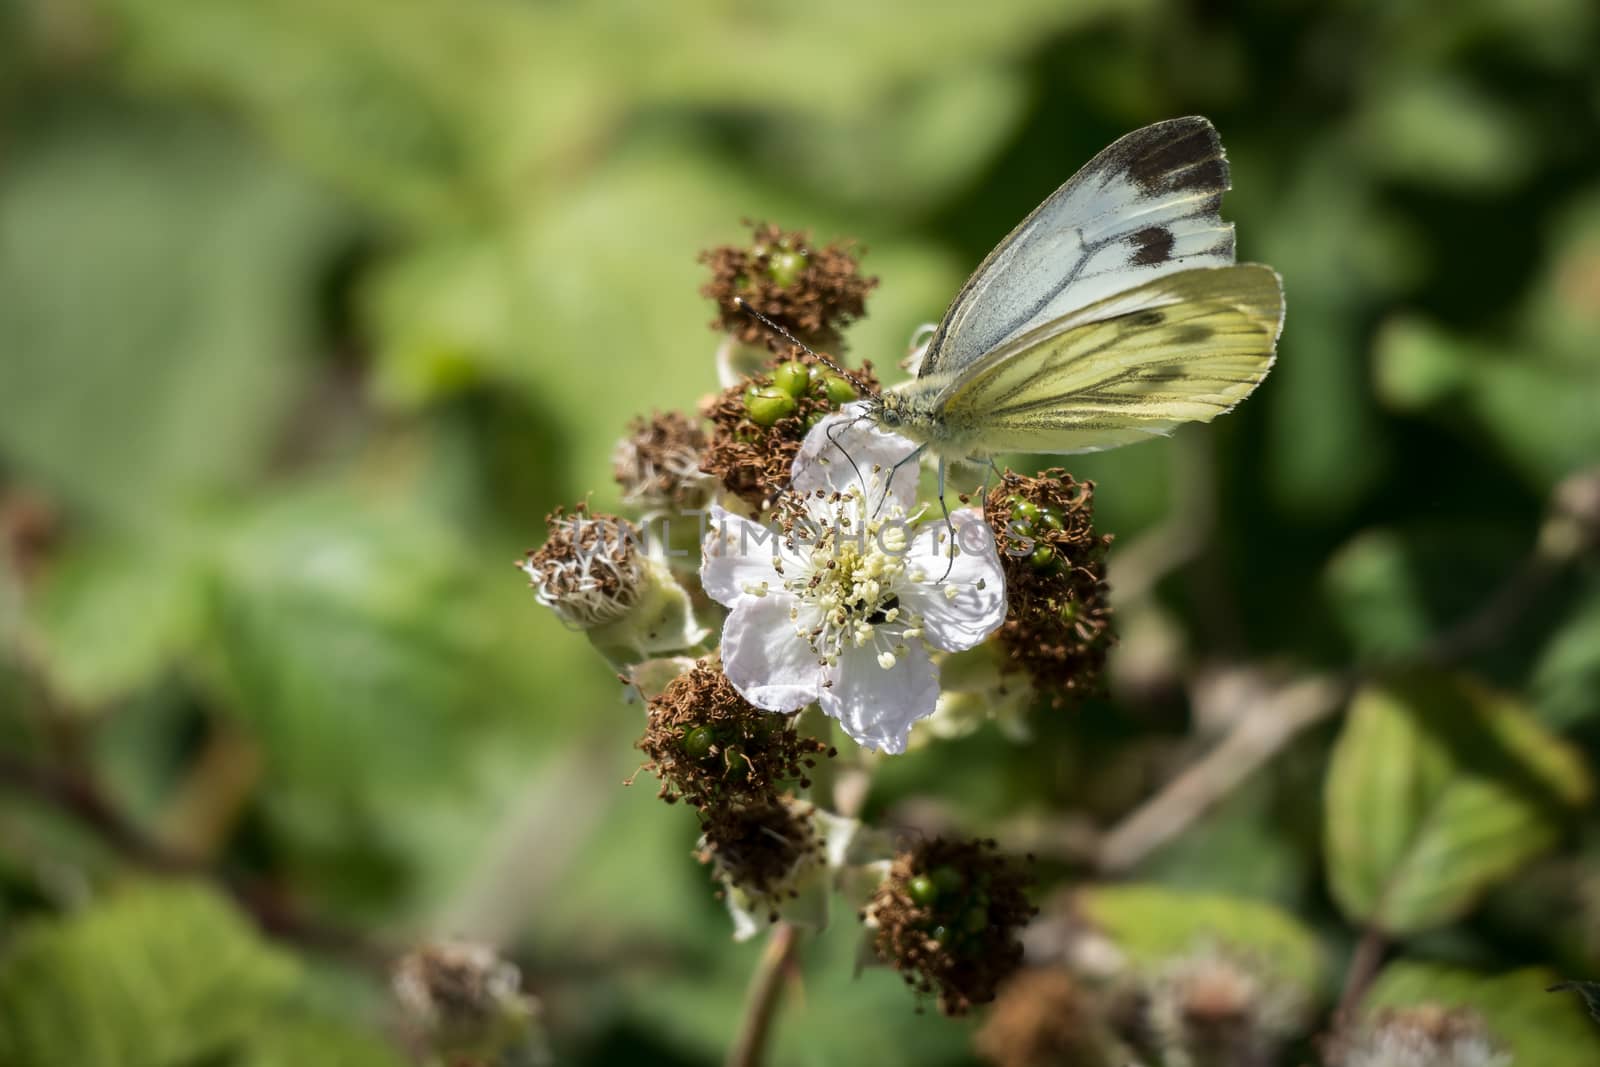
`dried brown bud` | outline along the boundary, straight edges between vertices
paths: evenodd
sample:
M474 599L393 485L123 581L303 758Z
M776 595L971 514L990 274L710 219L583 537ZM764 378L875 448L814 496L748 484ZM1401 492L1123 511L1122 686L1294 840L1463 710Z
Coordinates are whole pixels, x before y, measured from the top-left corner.
M1016 666L1028 672L1038 688L1060 706L1097 690L1113 636L1105 575L1105 553L1112 540L1109 535L1096 535L1093 522L1093 482L1079 482L1058 467L1031 478L1007 471L1002 483L989 491L985 512L996 534L1007 583L1008 615L997 636Z
M711 268L712 277L700 292L715 301L719 312L711 327L751 345L767 345L773 352L787 351L788 345L734 305L736 296L815 348L838 349L843 326L864 315L864 297L877 283L877 278L862 278L851 243L835 243L819 249L811 246L806 232L785 232L775 225L745 222L752 227L752 241L748 247L721 246L702 253L699 260Z
M1031 880L1027 873L998 852L994 841L951 841L937 837L897 856L886 879L867 908L864 918L876 929L873 944L878 957L896 968L917 992L935 996L944 1015L963 1015L974 1005L992 1001L1000 984L1017 970L1023 958L1018 932L1036 912L1023 891Z

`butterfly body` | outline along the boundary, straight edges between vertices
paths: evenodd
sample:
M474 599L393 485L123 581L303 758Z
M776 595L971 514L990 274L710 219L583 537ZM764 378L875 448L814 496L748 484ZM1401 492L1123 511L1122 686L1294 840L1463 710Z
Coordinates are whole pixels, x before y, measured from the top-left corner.
M1188 421L1209 421L1251 393L1272 366L1283 313L1282 282L1267 266L1234 263L1233 227L1218 215L1229 172L1220 141L1207 119L1191 117L1156 124L1129 134L1103 151L1044 202L993 250L959 292L932 337L914 379L871 400L867 414L885 428L917 441L942 461L986 457L1008 452L1063 453L1095 451L1163 434Z

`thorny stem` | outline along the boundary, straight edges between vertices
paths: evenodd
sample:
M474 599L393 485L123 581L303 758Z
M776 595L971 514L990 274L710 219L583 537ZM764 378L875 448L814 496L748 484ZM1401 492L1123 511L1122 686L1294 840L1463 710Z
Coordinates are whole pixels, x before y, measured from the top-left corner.
M774 926L761 958L752 976L738 1036L725 1062L726 1067L757 1067L764 1062L768 1041L780 998L785 977L792 967L798 943L798 929L787 923L780 923Z
M69 816L130 862L152 872L207 880L232 897L266 934L344 958L350 962L381 970L386 964L386 954L353 932L302 915L268 884L217 870L196 857L177 851L150 835L121 812L87 772L60 770L36 765L8 753L0 752L0 789L30 797Z

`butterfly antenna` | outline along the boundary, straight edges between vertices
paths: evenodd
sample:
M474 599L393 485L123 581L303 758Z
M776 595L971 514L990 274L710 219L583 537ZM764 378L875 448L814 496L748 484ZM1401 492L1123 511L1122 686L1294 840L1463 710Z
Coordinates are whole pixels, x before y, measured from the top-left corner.
M851 371L843 367L830 357L816 351L794 336L788 329L756 309L741 297L735 296L731 299L735 307L756 320L768 329L846 378L865 393L873 392Z

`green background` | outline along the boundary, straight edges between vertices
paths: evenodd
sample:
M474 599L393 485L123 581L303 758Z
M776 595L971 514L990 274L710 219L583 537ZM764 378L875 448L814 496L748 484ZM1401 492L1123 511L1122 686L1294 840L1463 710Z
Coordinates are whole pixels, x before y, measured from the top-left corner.
M993 730L917 750L885 767L867 810L875 816L931 795L974 831L1020 815L1114 820L1195 750L1185 683L1210 664L1330 669L1407 652L1480 603L1534 543L1554 485L1600 455L1600 10L1587 0L1190 4L1082 0L534 3L505 0L3 0L0 4L0 527L9 548L0 601L0 752L27 765L92 770L118 808L152 836L384 945L455 932L500 941L522 966L560 1062L715 1062L732 1033L757 945L738 946L691 850L693 821L628 776L642 722L587 644L538 606L509 562L542 540L545 511L583 497L614 506L608 452L630 416L692 405L716 386L698 250L743 239L745 216L860 242L879 285L849 351L889 369L989 247L1081 163L1120 133L1162 117L1207 114L1229 148L1239 254L1283 274L1289 309L1277 367L1254 398L1212 427L1068 464L1097 483L1098 524L1125 545L1169 516L1197 551L1127 612L1109 699L1039 719L1033 744L1014 746ZM304 1048L331 1062L385 1062L382 981L296 943L241 946L240 981L213 976L195 938L178 938L159 974L260 991L278 1020L96 992L88 960L126 958L135 923L232 924L183 892L86 927L141 867L25 788L0 795L0 1002L16 1012L42 988L61 988L59 1063L290 1062ZM1321 776L1335 729L1314 733L1136 873L1149 880L1276 901L1320 932L1335 957L1349 946L1321 855ZM851 977L856 925L845 914L805 958L805 995L780 1017L779 1062L964 1063L968 1025L919 1014L892 973ZM1573 570L1469 666L1590 754L1600 745L1600 583L1588 563ZM1512 883L1421 953L1495 970L1537 964L1595 976L1599 902L1582 937L1539 916L1537 886ZM1591 817L1548 863L1593 875ZM1047 861L1046 882L1083 872Z

